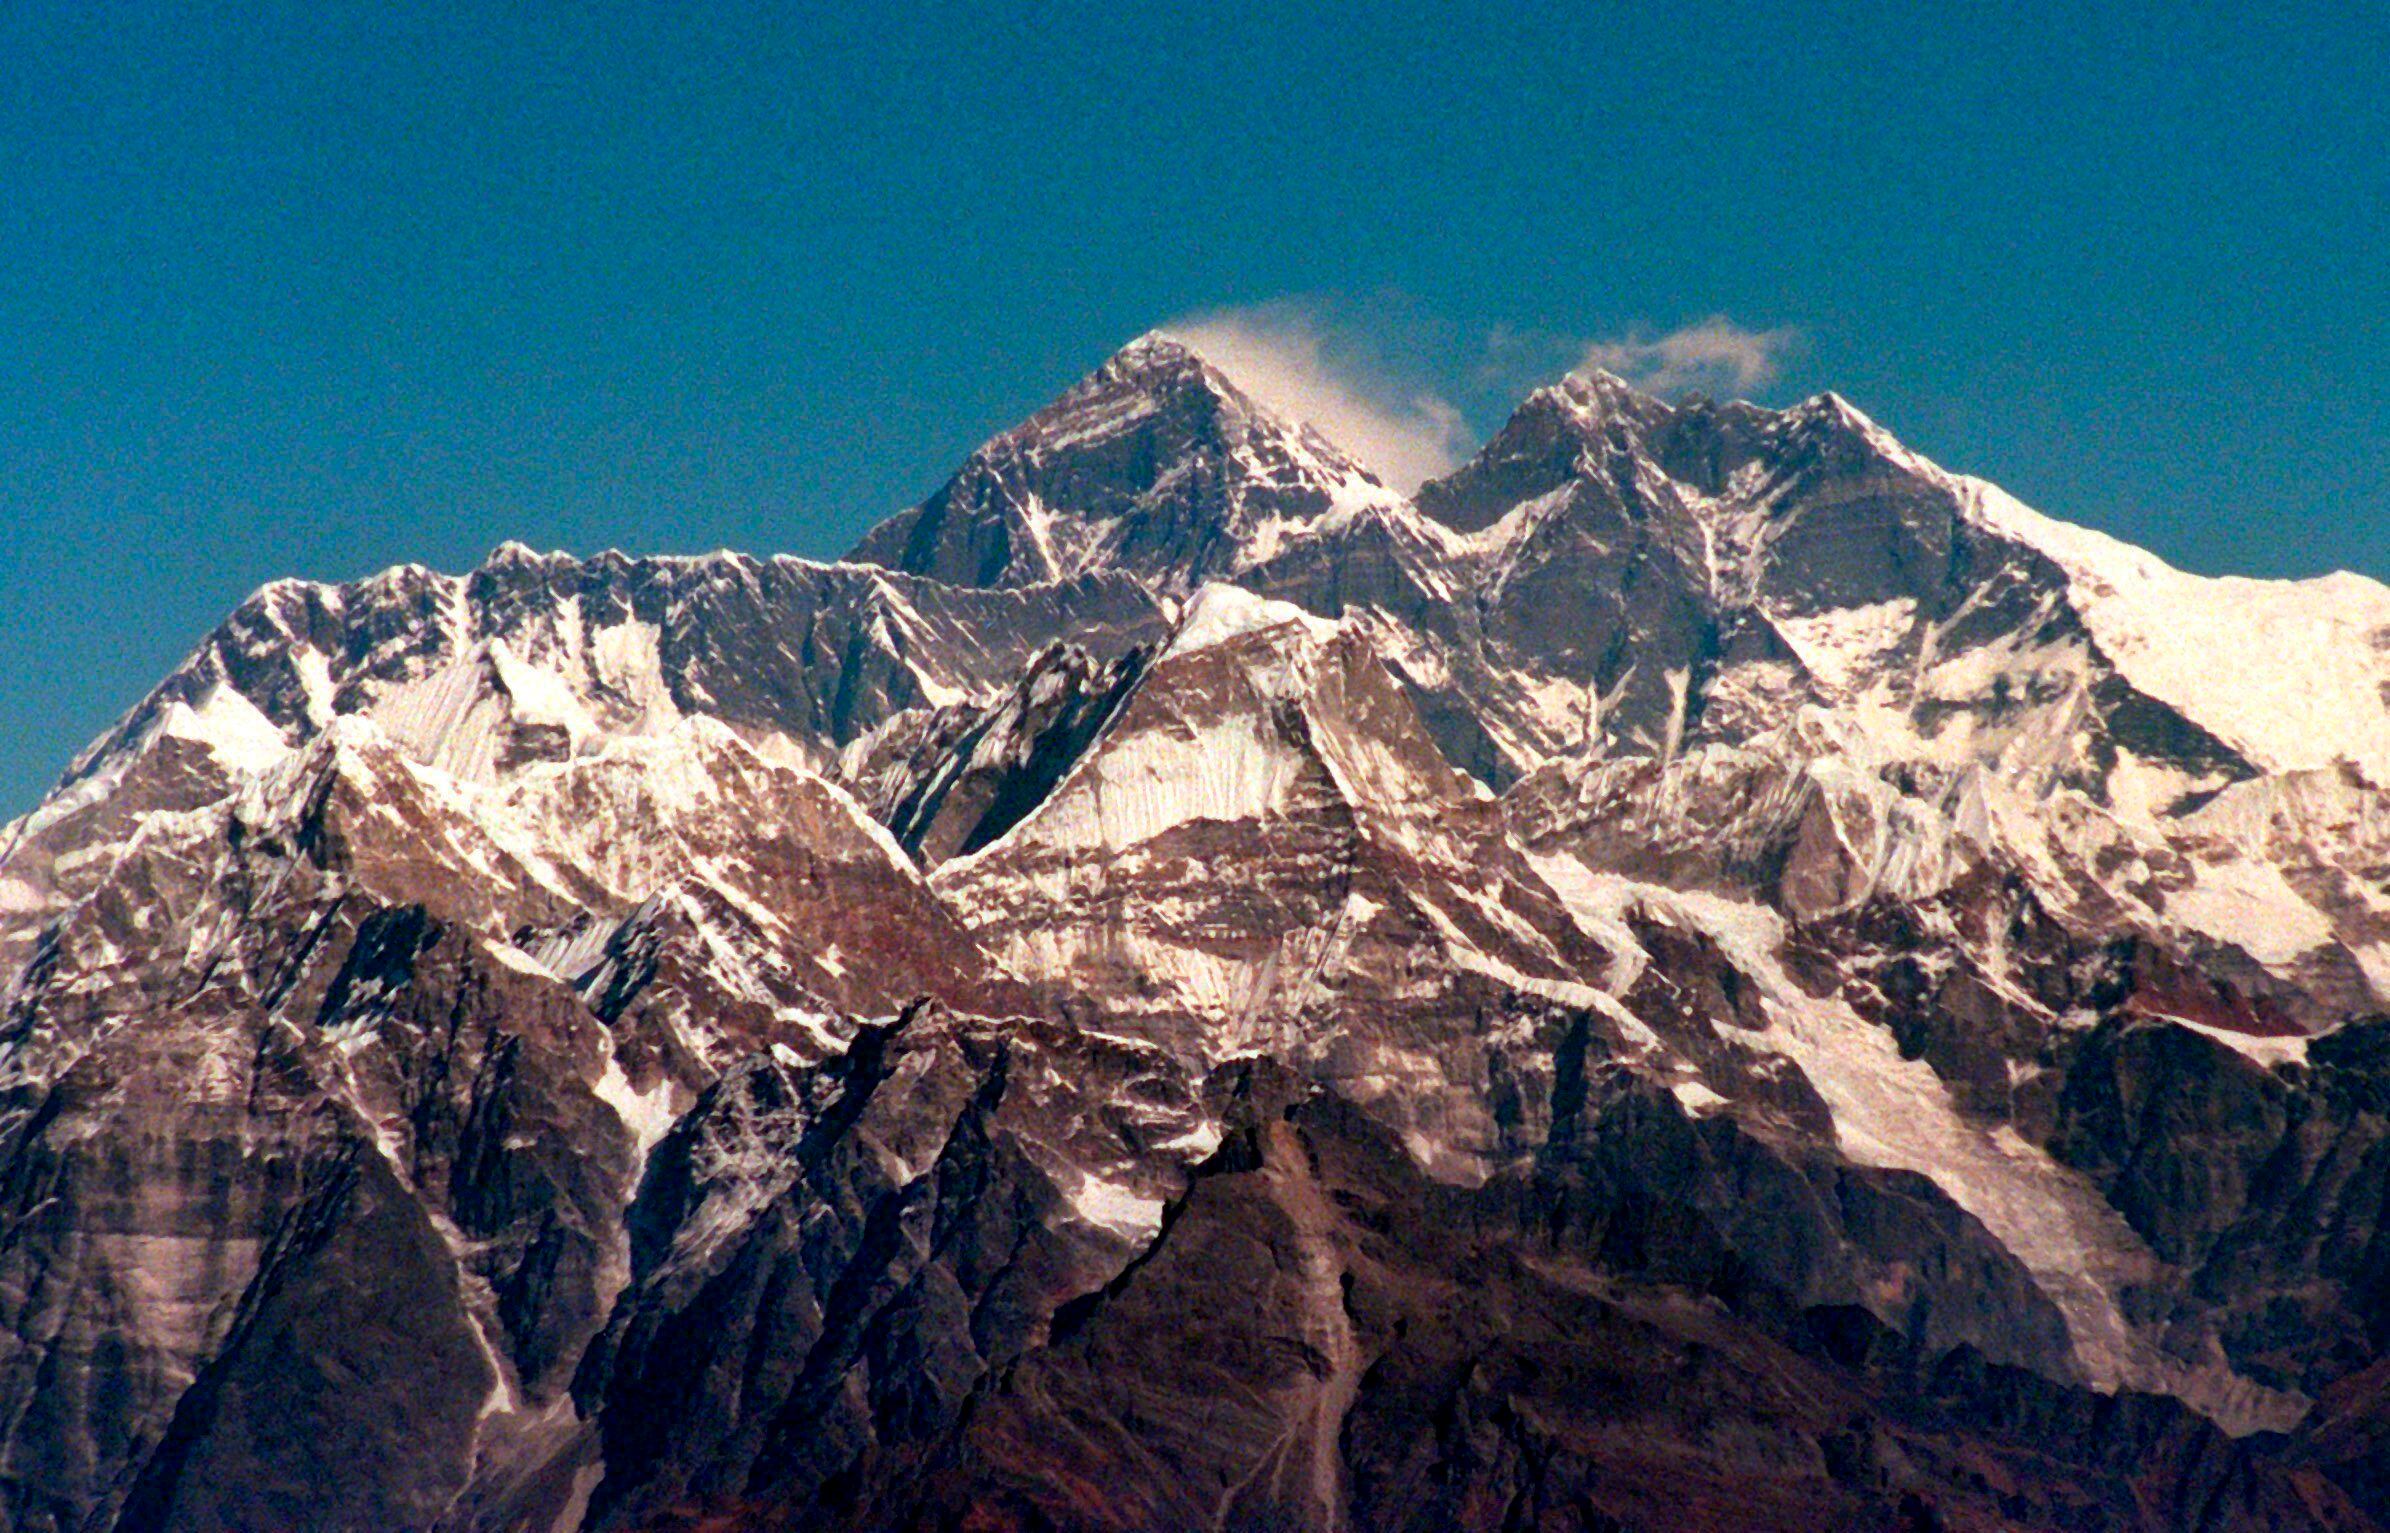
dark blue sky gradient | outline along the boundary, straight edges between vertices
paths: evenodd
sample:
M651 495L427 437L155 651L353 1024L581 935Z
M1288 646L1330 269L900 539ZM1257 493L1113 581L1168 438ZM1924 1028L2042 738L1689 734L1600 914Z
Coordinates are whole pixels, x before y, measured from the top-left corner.
M62 3L0 6L0 814L16 811L251 587L278 574L347 578L402 559L463 568L506 536L573 550L742 548L828 556L1140 329L1191 311L1302 296L1329 313L1384 324L1385 356L1493 427L1520 379L1475 374L1490 329L1583 341L1719 315L1804 336L1772 399L1837 388L1925 453L2205 572L2390 574L2390 17L2381 6L1082 6L1014 7Z

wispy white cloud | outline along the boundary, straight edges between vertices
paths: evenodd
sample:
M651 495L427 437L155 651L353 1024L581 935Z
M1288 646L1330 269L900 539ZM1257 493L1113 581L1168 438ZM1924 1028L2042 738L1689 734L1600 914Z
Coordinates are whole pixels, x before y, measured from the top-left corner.
M1697 323L1656 337L1643 334L1587 344L1579 361L1580 370L1602 369L1654 394L1674 394L1692 390L1721 395L1746 395L1776 379L1782 360L1801 338L1792 327L1752 331L1721 315L1714 315Z
M1452 470L1476 444L1461 411L1434 389L1410 385L1368 350L1363 339L1327 322L1300 301L1284 300L1254 306L1206 311L1163 327L1190 346L1263 406L1293 419L1308 422L1399 491L1408 494L1424 481Z

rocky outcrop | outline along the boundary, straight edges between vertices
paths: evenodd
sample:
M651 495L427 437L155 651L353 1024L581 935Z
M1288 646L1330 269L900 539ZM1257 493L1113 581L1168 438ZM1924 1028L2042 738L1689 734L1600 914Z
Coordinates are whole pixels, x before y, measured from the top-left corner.
M888 826L905 850L927 867L972 853L1003 836L1044 801L1092 744L1135 684L1151 654L1140 648L1106 664L1079 648L1058 646L1034 658L1019 682L996 701L906 714L852 748L841 772L865 805Z
M1790 1160L1725 1119L1700 1120L1562 1036L1538 1153L1474 1189L1433 1182L1365 1110L1266 1064L1223 1068L1193 1101L1156 1102L1170 1139L1142 1147L1150 1211L1112 1225L1124 1242L1087 1241L1035 1164L1050 1070L1119 1070L1008 1038L961 1044L979 1027L922 1015L860 1042L851 1062L808 1073L767 1067L731 1080L674 1133L635 1212L646 1269L581 1379L608 1432L608 1482L592 1512L598 1525L834 1527L1509 1526L1810 1527L1822 1508L1859 1526L2304 1525L2317 1513L2366 1526L2349 1498L2157 1397L2105 1403L1935 1335L1934 1300L1956 1300L2007 1342L2061 1331L2023 1273L1922 1179L1876 1178ZM1858 1301L1853 1262L1915 1289L1907 1324L1887 1326ZM922 1073L900 1103L889 1088L909 1067Z

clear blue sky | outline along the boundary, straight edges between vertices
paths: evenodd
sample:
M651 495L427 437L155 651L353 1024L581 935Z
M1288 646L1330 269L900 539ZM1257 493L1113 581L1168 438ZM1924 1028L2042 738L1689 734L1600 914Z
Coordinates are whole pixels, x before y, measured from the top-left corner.
M1489 333L1528 338L1535 358L1716 316L1800 335L1763 398L1837 388L1929 455L2203 571L2390 570L2390 9L2373 4L2042 6L979 6L124 4L11 0L0 13L0 813L13 813L253 586L278 574L347 578L402 559L463 568L506 536L573 550L742 548L828 556L1131 335L1177 315L1263 303L1377 331L1381 368L1495 425L1522 366L1482 370Z

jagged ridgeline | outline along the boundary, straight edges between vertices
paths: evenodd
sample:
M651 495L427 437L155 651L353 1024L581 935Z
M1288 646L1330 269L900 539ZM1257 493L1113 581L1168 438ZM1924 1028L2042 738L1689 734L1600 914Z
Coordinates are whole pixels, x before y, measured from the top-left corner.
M1471 463L1408 497L1166 335L1139 340L833 564L740 556L575 559L507 545L476 571L261 589L0 839L0 1523L12 1529L2381 1528L2390 1509L2390 589L2346 574L2300 584L2196 578L1933 466L1831 394L1788 409L1649 398L1601 374L1539 390Z

